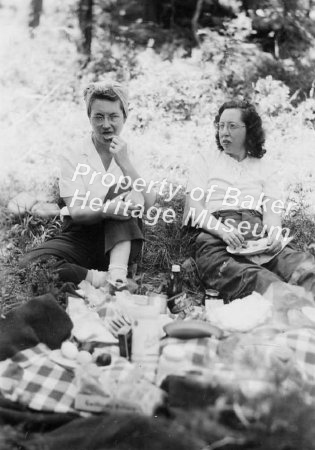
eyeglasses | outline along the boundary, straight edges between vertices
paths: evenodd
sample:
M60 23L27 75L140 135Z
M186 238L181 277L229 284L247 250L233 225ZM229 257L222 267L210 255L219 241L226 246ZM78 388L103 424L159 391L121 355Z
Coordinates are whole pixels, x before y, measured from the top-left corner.
M106 114L106 117L104 115L98 114L96 115L91 117L92 121L96 124L99 125L104 123L104 122L107 117L108 122L113 123L117 123L120 118L121 117L117 114L112 114L108 116Z
M246 128L246 125L243 125L232 122L220 122L215 124L216 127L219 131L220 132L224 131L225 126L226 126L228 131L231 132L233 132L239 129L240 128Z

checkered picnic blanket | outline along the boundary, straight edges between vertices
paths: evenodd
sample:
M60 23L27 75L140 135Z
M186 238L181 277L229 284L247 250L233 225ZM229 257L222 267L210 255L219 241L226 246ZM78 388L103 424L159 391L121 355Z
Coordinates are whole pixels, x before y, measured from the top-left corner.
M294 354L296 365L299 371L306 381L313 383L315 382L315 330L308 328L300 328L302 329L291 330L281 334L276 337L275 342L276 344L280 344L288 346L292 350Z
M156 407L164 402L165 393L147 379L146 374L137 364L131 363L126 359L120 357L113 360L111 365L95 369L91 366L87 366L86 370L82 371L78 377L79 392L76 398L75 406L83 411L102 412L100 411L134 412L151 415Z
M214 337L189 339L187 340L169 337L168 337L160 341L160 354L166 346L171 345L175 345L184 350L186 359L192 366L201 367L207 367L216 355L217 348L218 344L218 340Z
M18 352L13 358L6 360L4 365L0 366L0 391L4 397L12 401L21 403L32 409L42 411L51 411L60 413L73 412L77 411L73 407L76 394L78 390L74 381L74 372L66 369L51 361L49 357L50 350L45 344L38 344L37 346Z
M34 410L56 412L60 413L75 412L87 417L90 413L76 409L76 400L79 394L84 394L89 396L98 395L105 396L114 405L125 400L133 403L147 413L151 414L153 406L162 400L163 395L161 391L144 378L143 368L131 363L124 358L114 357L111 365L97 369L101 373L102 383L98 378L94 378L96 366L87 367L76 373L71 369L67 369L52 361L49 356L51 351L45 344L39 344L35 347L18 352L15 356L0 363L0 392L7 399L25 405ZM139 389L144 391L141 398ZM151 399L153 403L149 404Z

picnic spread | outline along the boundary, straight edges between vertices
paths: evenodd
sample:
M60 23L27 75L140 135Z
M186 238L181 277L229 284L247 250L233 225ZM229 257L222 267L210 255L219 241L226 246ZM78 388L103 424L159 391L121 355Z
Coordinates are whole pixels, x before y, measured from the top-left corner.
M47 294L23 304L0 319L0 386L1 399L38 413L62 415L66 417L80 417L88 423L94 418L109 414L123 414L147 417L154 417L158 409L172 407L185 408L204 407L213 404L221 391L228 390L251 400L277 392L287 393L301 388L311 401L315 394L315 309L312 297L301 288L288 285L285 292L282 283L272 284L264 296L254 292L246 297L227 304L219 299L206 300L204 304L194 304L188 293L183 292L181 300L185 307L175 314L170 312L165 294L151 292L146 295L135 295L125 289L112 292L108 286L96 288L86 281L82 281L74 295L68 294L66 311L60 306L52 294Z

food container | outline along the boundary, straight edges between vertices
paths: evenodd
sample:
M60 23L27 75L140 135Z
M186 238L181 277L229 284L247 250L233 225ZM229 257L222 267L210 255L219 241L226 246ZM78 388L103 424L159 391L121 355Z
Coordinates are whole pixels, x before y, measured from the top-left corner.
M162 314L166 314L167 312L167 299L166 295L162 294L152 293L149 298L150 304L155 306L159 308L159 313Z
M186 293L181 293L172 297L167 301L167 305L169 309L172 314L178 314L185 311L186 310L190 311L193 307L191 299L187 297Z

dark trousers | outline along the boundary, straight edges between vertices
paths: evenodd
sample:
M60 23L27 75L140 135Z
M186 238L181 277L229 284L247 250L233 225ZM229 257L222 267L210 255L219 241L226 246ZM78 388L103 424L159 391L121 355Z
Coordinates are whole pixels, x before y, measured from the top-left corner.
M201 232L197 237L195 242L196 254L196 262L202 282L205 288L212 288L218 290L223 298L229 301L246 296L255 291L263 295L271 283L280 281L298 285L304 287L307 291L311 291L315 300L315 259L310 253L298 251L290 244L285 247L282 251L270 261L263 265L255 264L245 257L232 255L227 252L225 243L219 238L209 233ZM258 223L262 221L258 214L253 214L253 223ZM236 224L243 220L242 213L238 213L240 217L234 214ZM227 213L223 213L224 218L223 221L228 217L232 216ZM220 218L220 213L216 213L216 217ZM247 219L251 223L250 216L247 215ZM253 237L249 235L250 240Z
M122 221L111 219L106 219L99 223L91 225L84 225L76 224L70 216L65 216L60 235L53 238L45 242L37 248L31 250L20 259L20 266L27 267L30 263L38 260L43 261L47 260L51 257L55 257L57 261L54 268L62 281L69 281L77 284L86 278L88 269L107 270L109 262L110 250L118 243L124 241L131 241L131 251L129 259L129 263L133 263L141 251L143 236L141 229L141 220L134 218ZM113 198L114 185L107 195L106 199Z

